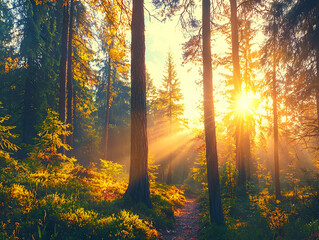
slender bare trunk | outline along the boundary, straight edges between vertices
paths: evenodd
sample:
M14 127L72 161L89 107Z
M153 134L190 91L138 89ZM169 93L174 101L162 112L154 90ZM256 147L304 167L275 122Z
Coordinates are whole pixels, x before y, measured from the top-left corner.
M280 181L279 162L279 155L278 148L279 144L278 129L278 123L277 106L277 102L276 75L276 63L277 65L276 56L276 30L274 30L274 41L273 62L273 105L274 135L274 158L275 178L275 192L276 198L277 200L281 199ZM274 25L275 27L275 22Z
M239 54L239 46L238 27L237 8L237 4L236 0L230 0L231 10L231 21L232 51L233 70L234 82L235 90L235 94L236 94L240 95L242 90L241 89L242 82L241 81L240 71Z
M71 0L70 7L70 12L69 31L68 52L68 58L67 56L68 61L67 68L67 122L70 126L69 128L72 133L71 135L67 136L66 140L67 144L71 146L73 149L74 140L73 136L74 126L73 117L74 119L74 113L73 84L72 62L72 56L73 48L72 50L73 32L73 19L74 5L73 0ZM71 157L73 153L71 149L68 154Z
M244 138L244 151L245 167L246 179L249 181L251 177L251 166L250 159L251 161L250 144L250 135L248 129L245 129Z
M241 186L245 185L247 179L246 166L247 164L245 160L245 153L244 149L245 141L245 133L244 120L243 115L240 114L236 117L238 118L236 133L237 134L236 139L236 144L237 142L236 149L236 162L238 171L237 186Z
M60 80L59 101L59 117L61 122L66 123L67 99L67 94L66 96L67 90L67 53L68 45L67 47L68 35L68 25L69 17L68 8L68 4L64 6L63 7L63 15L62 28L61 45L61 49L60 70ZM62 142L65 143L66 141L66 137L62 135ZM62 152L64 155L65 151L63 147Z
M110 102L110 98L111 80L111 59L109 56L108 63L108 67L107 84L107 94L106 111L105 127L104 142L104 159L108 159L108 147L109 129L109 116Z
M218 165L217 149L215 123L214 111L213 92L212 72L211 53L211 48L210 41L211 37L210 22L210 0L202 0L202 13L203 35L203 78L204 100L204 118L205 132L206 150L207 172L208 189L209 193L209 199L210 217L211 223L215 223L219 225L224 225L224 219L221 201L219 176Z
M319 124L319 44L317 44L316 51L316 66L317 76L316 74L317 80L316 95L316 99L317 115L317 121Z

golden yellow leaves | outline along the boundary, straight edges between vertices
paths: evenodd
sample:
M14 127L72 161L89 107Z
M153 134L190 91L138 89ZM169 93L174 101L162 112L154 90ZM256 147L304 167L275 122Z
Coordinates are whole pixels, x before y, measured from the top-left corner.
M271 230L277 230L283 226L287 223L288 223L288 214L284 211L276 207L275 210L271 210L268 208L264 208L262 212L262 214L267 220L269 226Z
M259 196L255 195L256 196L250 195L250 200L252 204L252 205L256 205L260 210L261 215L265 218L267 222L270 229L276 231L286 224L288 223L288 218L289 214L287 212L280 208L280 205L278 205L282 202L279 200L274 200L274 195L270 194L268 188L265 188L264 190L260 192Z
M67 6L69 1L67 0L63 0L63 2L62 7L63 7Z
M247 222L242 222L238 219L237 219L235 224L234 227L236 229L240 228L241 227L246 227L247 226Z
M33 193L25 188L23 185L17 184L13 184L10 190L12 198L17 201L18 204L24 213L26 213L30 211L35 200L35 197Z
M71 210L67 213L61 215L61 219L65 221L70 224L75 224L79 226L83 226L87 224L89 223L87 222L94 221L96 218L97 220L98 215L96 212L87 210L89 211L84 210L84 208L78 208L80 209Z
M7 74L8 73L14 69L17 68L18 64L18 58L11 59L13 58L10 57L8 57L3 60L3 63L0 62L0 64L4 66L4 68L1 72L3 75L3 73Z
M107 53L111 59L112 67L117 69L117 73L118 72L125 75L128 71L129 67L127 63L128 53L129 49L126 40L126 36L128 28L130 21L130 15L126 14L125 9L124 3L120 1L101 0L102 1L98 8L103 18L100 26L98 30L99 36L102 41L103 48L107 51Z
M42 5L43 3L43 1L39 0L34 0L37 6L38 5Z
M42 5L46 3L46 1L45 0L41 1L43 0L34 0L35 4L38 5ZM68 5L67 4L67 0L64 0L63 5L64 6ZM50 2L52 2L56 3L58 1L54 0L50 0Z

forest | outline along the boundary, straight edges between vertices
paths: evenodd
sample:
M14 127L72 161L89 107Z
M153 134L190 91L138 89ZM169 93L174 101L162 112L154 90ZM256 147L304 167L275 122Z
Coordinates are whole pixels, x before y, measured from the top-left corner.
M319 240L319 0L151 0L0 0L0 239L135 239L304 240ZM158 35L178 44L170 48ZM174 32L166 32L165 26L173 26ZM164 60L157 54L164 54Z

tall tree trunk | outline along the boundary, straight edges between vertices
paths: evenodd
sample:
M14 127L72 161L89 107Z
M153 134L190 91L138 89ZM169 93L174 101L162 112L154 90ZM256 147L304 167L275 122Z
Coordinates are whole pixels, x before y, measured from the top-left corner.
M319 126L319 42L317 41L315 46L316 68L316 73L317 71L316 78L316 85L317 83L316 92L316 98L317 116L317 123ZM317 7L315 13L316 11L316 22L319 23L319 6L317 2ZM318 25L317 27L317 37L319 36Z
M219 176L218 165L217 149L214 111L213 92L212 72L211 53L211 48L210 41L211 37L210 24L210 0L203 0L202 3L203 45L203 78L204 100L204 120L205 130L206 150L207 172L208 189L209 193L209 199L210 217L211 223L215 223L219 225L224 225L224 219L221 201Z
M316 54L316 69L317 73L316 77L317 77L316 81L317 85L316 90L316 99L317 115L317 122L319 125L319 45L317 42L316 52L315 50Z
M60 79L59 100L59 117L61 122L66 123L66 118L67 102L67 94L66 96L67 90L67 53L68 45L67 47L68 35L68 27L69 17L68 8L68 4L66 4L63 8L63 15L62 28L61 45L61 49L60 70ZM66 141L66 137L62 135L62 142L65 143ZM65 151L63 147L62 152L64 155Z
M108 62L108 66L107 83L107 91L106 114L105 125L104 142L104 159L108 159L108 147L109 129L109 116L110 102L110 98L111 80L111 59L109 56Z
M148 207L152 207L150 196L148 173L148 144L147 140L146 95L145 70L145 39L144 32L145 28L144 23L144 0L133 0L133 7L131 29L132 38L131 49L131 150L130 169L129 184L125 194L130 196L135 202L144 202Z
M24 35L22 40L25 45L21 51L26 59L27 68L24 83L24 104L22 120L22 139L23 143L29 145L34 143L33 139L36 135L36 131L35 127L41 120L39 114L40 109L39 102L39 95L38 82L41 77L39 74L39 69L40 67L38 63L39 58L38 56L39 52L39 48L40 36L35 33L37 32L36 28L39 27L40 12L40 8L36 5L35 1L25 1L24 6L26 13L24 26L25 30ZM19 154L23 158L27 157L27 148L26 145Z
M245 153L244 145L245 143L245 133L244 122L244 118L242 114L238 114L237 118L236 135L236 165L238 170L237 185L240 186L244 186L246 182L247 178L246 168Z
M72 56L73 48L72 50L73 32L73 19L74 5L73 0L71 0L70 5L70 11L69 32L68 51L68 55L67 60L68 58L67 67L67 122L70 126L69 128L72 133L71 135L67 136L66 140L68 145L70 145L73 149L74 141L73 133L74 129L74 124L73 120L74 116L74 109L73 88L73 84L72 63ZM73 152L70 150L68 155L72 156Z
M241 87L242 83L240 74L239 51L238 25L237 12L237 0L230 0L231 11L231 15L232 49L233 72L234 84L234 92L235 100L239 99L242 93ZM244 129L244 122L243 115L237 114L237 119L235 135L236 141L236 165L238 169L239 175L238 173L238 178L237 185L244 185L246 180L245 164L243 147Z
M240 95L242 91L241 88L242 83L241 80L240 72L239 53L239 45L238 28L237 7L237 0L230 0L231 12L231 26L232 46L232 52L233 70L234 84L235 90L235 94Z
M276 46L275 48L276 43L275 36L274 38L274 42L273 63L273 108L274 128L274 158L275 178L275 192L276 198L277 200L281 199L280 181L279 162L279 155L278 148L279 144L278 135L278 125L277 104L277 100L276 79Z

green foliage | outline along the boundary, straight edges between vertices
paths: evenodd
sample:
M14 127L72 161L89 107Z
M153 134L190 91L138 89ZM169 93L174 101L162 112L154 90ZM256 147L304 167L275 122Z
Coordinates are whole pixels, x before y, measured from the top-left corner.
M12 133L11 130L12 130L16 127L12 126L4 126L3 123L11 118L10 117L8 114L7 116L1 117L0 118L0 159L1 163L3 158L4 159L8 160L9 158L9 152L7 151L16 151L20 148L18 146L12 143L9 139L17 138L17 135ZM1 101L0 103L0 109L1 107Z
M121 210L118 214L113 214L110 216L105 217L101 216L97 213L91 210L85 210L82 208L77 208L79 209L72 210L66 213L61 216L62 221L66 223L68 228L72 232L69 237L73 239L91 239L89 238L103 239L156 239L157 231L153 229L153 225L149 223L140 219L138 215L132 213L125 210Z
M158 183L156 182L150 182L150 189L152 202L155 208L156 217L153 218L158 220L153 223L159 228L163 229L171 227L174 221L174 213L177 213L179 208L182 207L186 199L185 200L184 192L176 187Z
M18 136L16 135L11 133L10 130L14 129L16 127L10 126L6 126L0 125L0 147L2 150L6 149L12 151L17 151L18 149L18 147L14 144L9 141L9 138L15 138ZM8 115L4 117L0 117L0 124L2 124L2 123L10 118Z
M70 146L62 142L62 136L67 136L71 134L71 132L67 130L68 125L63 123L59 120L59 115L55 112L48 108L47 112L47 116L43 122L39 127L38 137L34 138L35 145L31 147L31 152L30 150L29 156L30 160L35 161L40 160L42 164L46 165L50 164L53 165L57 165L61 161L67 161L72 162L76 159L71 159L58 152L61 148L66 150L66 151L70 150Z
M107 176L105 177L115 177L123 173L123 165L109 161L100 159L101 165L101 173L105 175Z
M226 226L221 227L209 224L208 192L205 188L201 195L200 200L202 210L201 217L202 231L201 229L200 239L255 239L304 239L315 235L318 231L318 210L319 205L316 191L310 188L304 189L298 189L298 195L295 195L291 192L284 193L282 201L276 200L274 195L269 193L267 188L260 190L251 183L246 189L236 187L236 196L232 197L225 195L222 197Z
M95 165L91 165L88 170L84 170L84 175L83 172L78 174L83 176L82 181L85 185L92 188L93 192L91 193L94 197L96 201L100 201L104 200L111 201L121 197L125 192L127 185L126 177L123 172L123 165L109 161L100 159L100 169L96 169Z
M298 179L295 166L290 164L287 172L282 180L282 193L283 197L281 201L275 199L274 190L272 187L272 179L270 171L261 162L257 162L257 171L255 177L245 184L245 186L237 186L235 183L237 172L232 158L228 158L220 168L222 199L223 211L225 218L226 226L217 226L210 223L208 193L206 175L206 171L205 151L201 151L195 164L192 177L202 185L202 190L199 200L201 207L201 226L200 239L223 239L221 240L246 239L313 239L316 235L318 231L318 210L319 206L318 193L318 183L306 184L300 184L300 179ZM311 174L304 171L303 179L314 179L307 175Z
M192 178L197 181L203 184L206 182L207 182L207 170L206 156L206 152L207 151L203 150L198 154L198 159L197 157L195 164L198 166L193 168L192 169Z
M155 182L156 178L157 178L158 170L158 169L160 165L155 165L154 162L154 157L150 154L149 153L148 162L148 173L149 181L151 181Z
M58 162L56 156L60 140L60 133L64 134L66 131L63 124L58 120L56 113L49 111L47 118L39 129L39 136L36 141L36 151L30 151L46 154L45 161L37 155L31 155L41 160L36 164L30 163L31 168L17 161L12 161L0 176L2 181L5 185L0 184L0 214L2 227L0 231L0 237L7 239L23 238L30 239L151 239L156 239L158 235L156 228L163 228L172 227L174 220L174 211L183 204L184 199L183 192L172 186L160 185L153 182L152 187L154 209L150 209L142 204L138 206L120 199L115 200L123 195L127 186L127 179L123 172L123 166L110 161L102 160L100 170L94 166L87 168L75 165L73 161L69 161L64 155ZM13 178L5 181L6 177ZM26 168L22 172L18 169Z
M185 198L182 191L173 186L169 186L152 182L151 192L154 208L150 209L142 204L136 204L120 198L124 193L127 186L127 179L122 173L123 166L109 161L101 160L101 169L92 166L87 169L68 161L58 161L54 166L41 161L36 165L31 164L32 168L17 161L12 161L11 165L7 167L7 171L14 171L9 175L0 175L2 184L0 184L0 222L1 226L0 237L7 239L23 238L28 239L132 239L157 239L158 233L156 229L172 227L174 222L174 212L183 205ZM47 150L47 144L39 145ZM13 178L9 181L6 177ZM23 167L26 170L20 171Z
M233 198L235 195L236 181L238 174L238 170L237 170L234 162L232 159L228 159L223 165L220 170L220 177L222 194L223 194L231 198Z

